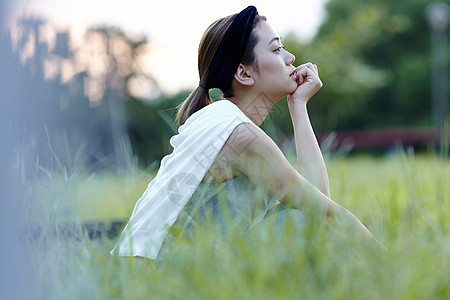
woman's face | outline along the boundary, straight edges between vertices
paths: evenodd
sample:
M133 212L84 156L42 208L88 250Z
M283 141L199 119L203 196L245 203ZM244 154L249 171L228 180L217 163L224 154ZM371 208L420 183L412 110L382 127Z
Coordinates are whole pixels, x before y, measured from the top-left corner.
M259 40L254 49L258 68L258 72L254 72L252 75L255 81L254 86L259 88L264 93L273 99L277 100L295 91L297 87L297 83L295 78L290 76L295 69L292 64L295 60L295 56L284 49L280 37L266 21L260 21L254 29L259 36Z

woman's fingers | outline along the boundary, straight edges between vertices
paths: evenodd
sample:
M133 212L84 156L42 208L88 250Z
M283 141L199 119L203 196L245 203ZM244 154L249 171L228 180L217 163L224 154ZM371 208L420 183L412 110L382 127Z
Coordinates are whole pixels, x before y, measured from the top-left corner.
M320 80L317 74L317 71L312 64L311 66L303 65L296 73L297 78L297 82L300 86L301 85L307 82L313 82L315 81L320 82Z
M292 94L288 95L288 101L291 102L302 101L306 103L323 85L318 75L318 69L316 65L309 62L297 67L294 73L296 77L297 84L297 88Z
M288 96L288 101L292 102L293 101L302 101L306 103L322 86L322 82L315 72L307 66L302 66L297 73L297 84L298 84L297 88L293 93Z
M295 75L296 73L298 78L301 73L302 75L302 70L304 70L304 68L308 68L309 69L317 76L318 76L318 68L316 64L313 64L310 62L303 64L297 67L295 71ZM299 81L300 83L304 81Z
M310 62L306 62L308 63L305 63L297 67L296 69L299 69L303 67L306 67L312 70L316 73L318 73L318 70L317 65Z

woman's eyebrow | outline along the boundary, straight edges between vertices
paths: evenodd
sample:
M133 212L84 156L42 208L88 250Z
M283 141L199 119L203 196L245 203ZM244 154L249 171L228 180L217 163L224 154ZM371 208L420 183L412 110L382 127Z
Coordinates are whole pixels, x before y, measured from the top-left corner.
M277 41L281 42L281 38L279 37L276 37L272 38L268 44L269 46L272 42Z

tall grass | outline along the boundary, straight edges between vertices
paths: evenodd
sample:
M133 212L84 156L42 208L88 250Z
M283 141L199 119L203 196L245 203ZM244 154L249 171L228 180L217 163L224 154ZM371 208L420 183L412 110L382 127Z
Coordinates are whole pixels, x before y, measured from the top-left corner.
M434 156L418 156L411 153L400 153L386 158L354 157L331 157L328 164L333 199L356 214L389 250L384 251L358 236L344 224L326 225L312 215L305 218L304 226L293 226L294 221L288 218L282 231L269 221L246 232L234 232L222 239L214 227L206 227L196 233L195 240L181 234L176 246L167 251L164 261L158 264L144 259L129 259L110 256L109 251L116 241L105 236L91 240L80 230L82 221L97 219L109 220L128 217L134 205L153 175L133 167L122 173L110 174L78 174L66 177L54 177L38 181L25 192L28 211L26 223L39 224L40 230L24 237L24 242L29 248L30 283L33 299L450 299L450 187L449 183L450 161Z

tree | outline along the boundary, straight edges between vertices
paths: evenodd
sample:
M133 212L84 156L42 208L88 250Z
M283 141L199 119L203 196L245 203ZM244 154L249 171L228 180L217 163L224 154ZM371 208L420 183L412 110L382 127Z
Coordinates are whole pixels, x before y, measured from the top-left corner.
M8 93L2 95L2 104L8 103L21 117L21 121L14 124L14 135L18 137L18 144L13 146L17 154L17 169L21 171L23 177L28 173L24 168L39 166L38 170L50 174L48 170L57 168L69 173L86 164L102 162L103 166L113 163L117 166L124 166L124 158L123 147L128 139L128 128L123 103L131 97L128 84L136 78L145 78L157 97L160 89L153 77L140 68L138 61L147 42L146 38L131 39L122 30L112 27L100 27L92 28L86 32L86 43L74 47L70 42L70 34L66 32L57 32L55 45L51 46L40 34L43 28L49 25L43 20L30 17L19 21L17 25L19 34L15 44L9 34L5 36L0 55L0 62L11 71L7 79Z
M297 58L297 62L312 61L318 64L324 86L310 104L310 112L313 121L320 131L340 129L347 129L406 125L431 126L429 30L424 15L424 10L429 0L396 1L392 0L330 0L326 5L327 16L316 37L309 43L303 44L292 34L287 37L285 42L287 49L293 51Z

